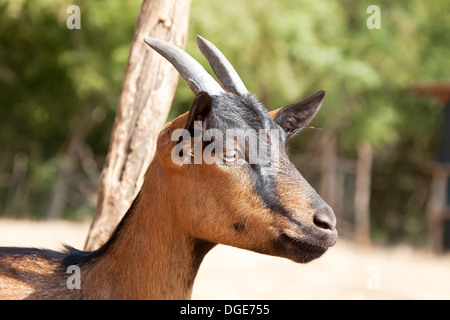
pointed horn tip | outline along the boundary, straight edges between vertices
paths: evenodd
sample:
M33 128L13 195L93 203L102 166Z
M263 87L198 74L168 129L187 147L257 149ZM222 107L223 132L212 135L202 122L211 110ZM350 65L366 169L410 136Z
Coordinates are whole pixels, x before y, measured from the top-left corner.
M157 49L155 47L157 44L158 39L150 37L146 37L142 40L153 49Z
M144 37L143 40L145 43L149 44L153 42L154 38L150 37Z
M199 35L198 34L196 38L197 44L201 51L204 47L210 46L214 46L213 45L211 42Z
M150 37L145 37L143 40L144 42L153 48L155 46L159 44L164 43L164 41L156 38Z
M155 47L162 47L173 46L179 48L176 45L167 41L152 37L145 37L143 40L144 42L150 46L155 49Z
M197 43L202 42L206 42L209 40L207 40L203 37L199 35L196 36L197 42Z

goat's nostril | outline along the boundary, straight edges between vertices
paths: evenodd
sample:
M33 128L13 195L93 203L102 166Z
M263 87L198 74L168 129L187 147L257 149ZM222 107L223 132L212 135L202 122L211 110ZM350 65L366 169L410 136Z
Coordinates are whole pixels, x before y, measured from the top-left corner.
M313 222L317 227L322 229L329 230L334 230L336 226L336 219L334 214L332 210L328 207L319 211L314 215Z

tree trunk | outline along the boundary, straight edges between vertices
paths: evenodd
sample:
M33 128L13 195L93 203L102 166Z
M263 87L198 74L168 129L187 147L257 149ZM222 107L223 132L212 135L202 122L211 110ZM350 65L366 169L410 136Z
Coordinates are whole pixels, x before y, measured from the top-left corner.
M183 48L186 44L191 0L144 0L138 17L133 41L131 47L125 77L110 141L110 147L98 186L97 207L85 246L85 250L95 250L107 241L114 229L128 209L141 187L143 180L143 176L154 154L158 135L165 123L171 106L178 80L178 74L171 64L147 46L143 41L143 37L150 36L171 42Z
M429 241L434 252L441 253L444 251L444 226L445 218L444 213L446 210L446 193L448 181L450 174L450 167L447 168L440 163L436 163L433 169L432 180L430 188L428 204L427 207L428 230Z
M371 176L373 157L372 147L367 143L363 143L358 146L358 159L356 167L356 178L354 202L355 212L355 227L356 239L358 243L364 246L370 245L371 241L370 232L370 207L371 185Z

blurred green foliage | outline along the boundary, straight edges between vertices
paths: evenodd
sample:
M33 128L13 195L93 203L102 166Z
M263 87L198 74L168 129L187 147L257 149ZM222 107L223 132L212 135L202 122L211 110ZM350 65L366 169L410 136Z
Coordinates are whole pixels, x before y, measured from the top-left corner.
M358 143L369 142L375 150L371 206L374 234L381 240L422 239L425 231L424 212L430 177L423 164L434 159L440 132L442 108L432 100L414 97L407 91L410 84L449 80L450 61L448 57L450 46L450 2L443 0L376 1L324 0L305 1L231 0L226 2L214 0L193 0L187 51L210 70L196 46L195 37L197 33L212 41L222 50L239 72L249 90L271 109L300 100L321 89L327 92L325 103L313 125L330 131L338 137L340 156L355 158ZM141 3L137 1L0 0L0 211L3 215L44 217L48 207L56 173L76 129L87 110L92 122L75 160L76 165L70 176L70 191L66 201L66 218L92 214L95 198L95 181L104 161L136 19ZM188 109L193 96L181 80L169 119ZM70 30L66 28L67 7L73 4L81 7L81 30ZM367 7L375 4L381 8L381 29L370 30L366 27ZM313 130L307 129L292 144L293 153L314 148L309 138Z

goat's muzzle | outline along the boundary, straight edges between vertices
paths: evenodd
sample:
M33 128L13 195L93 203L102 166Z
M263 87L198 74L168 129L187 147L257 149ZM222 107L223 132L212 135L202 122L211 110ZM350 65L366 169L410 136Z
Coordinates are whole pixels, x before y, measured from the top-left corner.
M337 240L338 233L336 229L336 219L333 211L327 204L323 203L323 205L316 209L312 217L312 224L304 225L306 224L290 220L290 222L293 228L289 228L281 232L277 238L277 242L284 252L285 257L300 263L306 263L318 258L324 254L327 250L327 249L335 244Z

